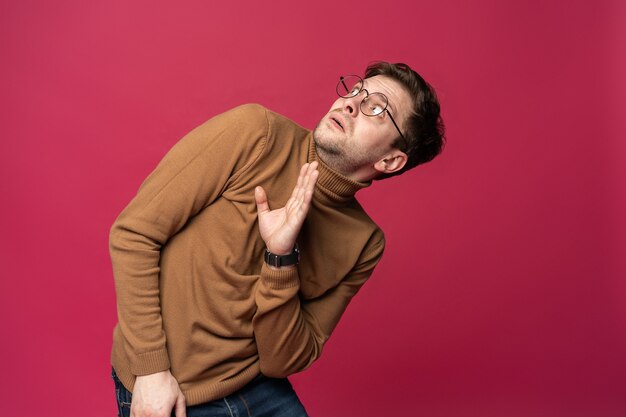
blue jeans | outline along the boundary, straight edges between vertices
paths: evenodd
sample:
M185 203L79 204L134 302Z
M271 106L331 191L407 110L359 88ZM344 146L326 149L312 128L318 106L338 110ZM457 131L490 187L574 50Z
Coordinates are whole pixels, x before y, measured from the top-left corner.
M229 396L206 403L187 407L187 417L309 417L288 380L271 378L259 375L244 387ZM115 385L119 417L129 417L132 395L122 384L113 370L112 375Z

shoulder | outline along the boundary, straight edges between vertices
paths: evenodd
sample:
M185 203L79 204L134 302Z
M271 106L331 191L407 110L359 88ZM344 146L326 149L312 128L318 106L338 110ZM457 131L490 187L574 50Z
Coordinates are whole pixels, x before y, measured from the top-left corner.
M203 167L211 166L217 163L221 165L223 170L227 170L232 173L238 172L251 164L261 155L267 144L270 129L267 114L268 110L257 104L246 104L234 108L212 117L193 129L177 142L159 164L175 170L183 168L195 160L202 162Z
M383 231L373 219L368 214L358 201L355 198L352 207L353 212L352 215L360 220L362 229L367 231L367 235L368 237L362 252L367 257L372 257L379 258L382 256L385 246L385 236Z
M255 118L267 118L267 114L270 110L260 104L256 103L246 103L235 107L224 113L229 114L240 116L247 116Z
M207 122L211 122L220 124L222 123L228 127L237 129L252 128L258 129L265 127L267 130L268 120L268 116L269 110L261 105L253 103L240 105L229 110L214 117Z
M199 146L228 147L245 147L261 145L266 139L270 130L268 118L268 110L264 107L258 104L245 104L233 108L210 118L192 130L183 141L192 142L197 142Z
M373 227L371 235L364 252L370 252L377 257L381 257L384 251L385 245L385 236L383 231L375 222L371 221Z
M385 238L384 233L381 228L377 226L374 222L370 220L372 226L370 235L363 248L360 256L355 267L357 270L364 269L373 269L382 258L385 248Z
M248 103L240 105L229 110L216 117L233 126L243 128L253 128L255 129L264 128L270 136L275 133L279 134L288 132L295 133L301 132L306 134L309 131L297 123L285 116L269 109L261 104L255 103Z

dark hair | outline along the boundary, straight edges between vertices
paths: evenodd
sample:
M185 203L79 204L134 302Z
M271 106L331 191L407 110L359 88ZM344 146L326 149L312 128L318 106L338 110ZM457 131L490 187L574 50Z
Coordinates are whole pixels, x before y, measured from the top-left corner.
M407 65L403 63L376 62L369 65L365 72L365 79L379 75L386 76L398 82L405 87L413 101L413 107L406 124L404 133L406 142L399 137L394 146L406 153L408 157L407 163L402 169L391 174L380 175L377 179L386 178L400 174L416 166L432 160L442 151L445 140L445 127L440 114L440 106L434 89L416 72Z

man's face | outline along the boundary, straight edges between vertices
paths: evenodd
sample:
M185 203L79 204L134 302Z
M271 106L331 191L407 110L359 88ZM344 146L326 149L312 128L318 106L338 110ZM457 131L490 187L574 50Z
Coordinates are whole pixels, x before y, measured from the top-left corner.
M313 135L318 155L330 167L356 180L365 180L377 175L375 164L398 150L391 146L400 135L385 110L380 116L367 116L360 111L360 104L365 95L363 90L358 96L347 98L338 98L333 104L330 110L321 120L314 131ZM403 132L412 106L412 100L403 86L395 80L379 75L364 80L364 88L370 93L383 93L388 99L388 109Z

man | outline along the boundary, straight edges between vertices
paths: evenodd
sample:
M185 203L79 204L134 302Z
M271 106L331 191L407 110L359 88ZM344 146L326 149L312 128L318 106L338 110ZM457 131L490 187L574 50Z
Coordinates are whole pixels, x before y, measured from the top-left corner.
M145 416L191 415L302 416L307 415L285 377L309 367L320 355L323 347L349 302L371 274L384 249L384 234L365 213L354 197L355 192L371 184L372 180L396 175L435 157L442 149L443 127L434 90L416 73L404 64L377 63L367 68L364 79L354 76L340 77L336 90L339 96L313 133L258 105L244 105L215 117L192 131L170 150L111 228L110 245L117 293L119 324L115 327L112 360L120 415Z

